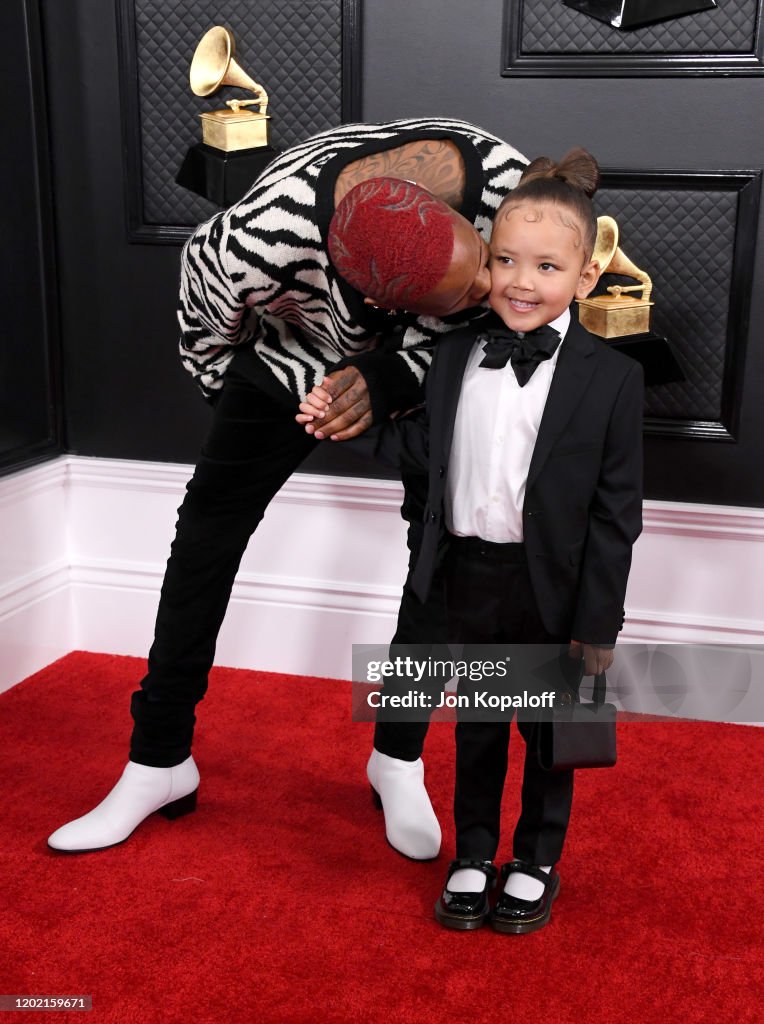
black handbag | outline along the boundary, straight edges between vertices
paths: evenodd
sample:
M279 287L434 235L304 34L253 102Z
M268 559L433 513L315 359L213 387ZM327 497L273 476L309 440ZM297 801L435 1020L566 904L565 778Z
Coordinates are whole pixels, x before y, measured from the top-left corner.
M616 762L616 706L605 702L606 686L606 676L604 672L594 678L593 702L581 702L575 693L564 691L558 694L549 718L537 724L537 754L539 763L544 770L552 772L581 768L612 767Z

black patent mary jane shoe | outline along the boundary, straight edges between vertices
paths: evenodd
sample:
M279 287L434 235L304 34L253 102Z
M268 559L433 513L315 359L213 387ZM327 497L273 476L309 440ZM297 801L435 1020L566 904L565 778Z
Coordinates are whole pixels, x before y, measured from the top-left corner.
M458 930L471 930L480 928L488 917L490 912L489 895L495 884L498 872L492 862L466 858L454 860L450 863L445 887L435 906L435 917L442 926ZM455 872L463 869L475 869L484 873L486 880L484 889L479 892L456 892L449 890L448 883Z
M558 894L560 886L559 874L553 869L548 873L543 871L538 867L516 860L502 866L501 871L502 887L511 873L520 872L540 881L545 887L542 896L534 901L521 899L502 892L494 908L491 919L491 924L496 931L513 934L521 934L537 930L547 924L551 915L552 903Z

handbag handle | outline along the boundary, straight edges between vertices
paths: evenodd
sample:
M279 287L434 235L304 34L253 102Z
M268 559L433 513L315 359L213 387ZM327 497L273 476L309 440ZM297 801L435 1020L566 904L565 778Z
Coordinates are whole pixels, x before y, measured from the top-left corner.
M593 698L593 703L600 705L605 702L607 683L606 674L604 671L594 677Z
M598 705L605 703L607 684L606 673L604 671L594 676L593 691L593 702ZM580 691L580 687L584 677L584 672L585 664L583 656L580 662L580 669L577 690Z
M607 685L606 673L604 671L594 676L593 691L593 702L599 706L605 702ZM585 663L583 657L580 659L580 669L577 684L575 689L568 692L566 697L563 697L563 703L574 703L579 700L578 695L584 676Z

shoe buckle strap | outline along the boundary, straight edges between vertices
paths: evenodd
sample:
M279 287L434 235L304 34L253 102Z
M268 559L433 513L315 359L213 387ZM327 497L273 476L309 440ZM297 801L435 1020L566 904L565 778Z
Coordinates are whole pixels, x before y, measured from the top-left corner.
M544 871L539 867L524 862L519 860L514 860L503 865L501 869L501 879L505 883L511 873L522 873L537 880L546 887L553 876L554 872L553 866L548 873Z
M448 880L457 870L470 869L474 869L483 872L489 880L495 881L497 876L497 870L493 863L489 860L482 860L471 858L458 858L450 862L448 873Z

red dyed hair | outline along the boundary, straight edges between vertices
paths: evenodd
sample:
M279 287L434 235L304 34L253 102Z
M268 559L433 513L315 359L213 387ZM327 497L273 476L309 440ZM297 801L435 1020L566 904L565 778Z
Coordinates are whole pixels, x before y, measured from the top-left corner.
M453 223L449 207L425 189L413 183L393 178L377 177L358 184L345 195L336 208L329 227L328 250L333 264L342 277L360 292L387 307L403 307L430 292L444 276L451 262L454 243Z

